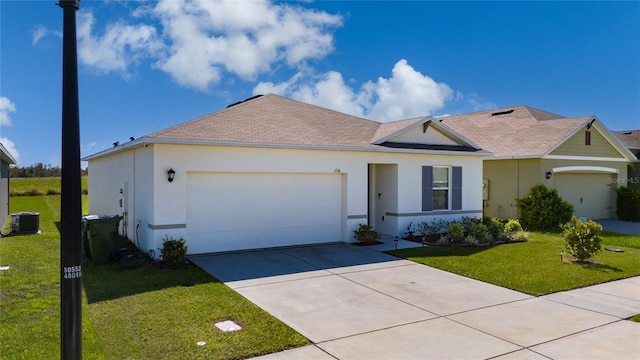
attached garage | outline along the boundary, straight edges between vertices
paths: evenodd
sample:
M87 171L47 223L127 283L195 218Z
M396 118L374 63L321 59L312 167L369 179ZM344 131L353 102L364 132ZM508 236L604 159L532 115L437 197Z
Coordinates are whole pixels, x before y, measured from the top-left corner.
M309 244L341 241L343 228L343 174L289 173L255 173L193 172L188 174L187 195L187 211L186 238L190 253L202 253Z
M591 219L608 219L616 216L613 211L615 204L615 194L617 176L614 168L608 171L594 172L575 170L571 172L562 172L563 169L554 169L553 182L553 186L558 190L558 194L564 199L573 204L576 216Z

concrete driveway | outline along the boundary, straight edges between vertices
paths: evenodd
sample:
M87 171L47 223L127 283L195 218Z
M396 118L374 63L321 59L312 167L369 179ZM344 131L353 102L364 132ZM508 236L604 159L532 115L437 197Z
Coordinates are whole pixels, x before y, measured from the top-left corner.
M211 255L193 256L190 260L245 297L284 322L311 340L313 345L264 356L263 359L568 359L637 359L640 354L640 324L623 320L640 312L640 277L633 278L538 298L390 256L370 248L344 244L324 245Z

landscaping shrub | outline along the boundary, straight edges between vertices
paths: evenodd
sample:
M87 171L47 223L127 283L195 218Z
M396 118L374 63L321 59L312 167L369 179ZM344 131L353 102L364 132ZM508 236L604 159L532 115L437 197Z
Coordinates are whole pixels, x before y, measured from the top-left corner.
M493 242L493 236L486 225L482 223L475 223L471 230L470 235L471 235L480 243L489 243Z
M464 232L468 234L473 232L475 227L481 221L478 219L473 217L463 216L459 221L462 225L464 229Z
M451 240L450 239L447 235L442 234L438 240L437 241L437 245L442 245L440 246L449 245L451 244Z
M529 230L538 230L554 228L569 221L574 211L573 205L561 198L558 194L557 189L550 189L541 184L535 186L530 189L530 193L524 198L516 199L516 203L520 214L519 219L522 226Z
M497 237L498 239L503 232L504 234L504 225L505 225L500 219L488 217L484 217L483 220L483 224L487 225L488 230L493 237L497 239Z
M640 222L640 190L626 187L622 187L617 189L617 198L616 205L617 207L616 214L619 220L632 221L636 222Z
M465 236L465 232L464 227L461 223L455 222L451 222L448 226L448 236L452 242L456 242L457 243L461 242L464 238Z
M511 241L522 241L527 240L527 233L523 229L519 221L514 219L510 219L504 226L504 233L507 239Z
M369 243L378 241L382 236L370 226L366 224L359 224L359 228L356 230L354 230L354 237L358 243Z
M183 263L186 256L188 247L185 244L185 240L181 237L178 239L171 238L165 235L162 248L159 249L161 253L162 260L168 267L175 268L179 268Z
M601 251L601 243L602 239L600 236L602 229L601 225L593 221L582 222L581 220L574 216L571 219L567 224L560 225L563 230L562 235L565 242L565 249L569 255L570 255L581 261L587 260Z
M471 233L464 238L464 242L466 245L473 246L477 246L479 243L478 239L473 235Z
M417 227L417 234L421 236L432 235L437 235L446 232L448 225L448 221L441 219L433 219L427 223L428 222L421 222Z

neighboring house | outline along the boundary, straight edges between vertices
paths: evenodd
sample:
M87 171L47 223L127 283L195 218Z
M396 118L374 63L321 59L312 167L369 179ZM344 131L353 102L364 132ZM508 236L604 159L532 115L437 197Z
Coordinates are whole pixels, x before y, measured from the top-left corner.
M89 210L91 214L102 215L122 214L125 218L122 232L145 250L157 250L165 237L184 238L191 254L342 241L350 243L359 224L369 224L381 233L393 236L403 236L409 224L439 218L451 220L465 216L478 217L482 216L482 157L488 155L476 145L431 117L425 117L383 124L270 94L248 99L217 112L139 138L84 158L89 168Z
M614 133L623 144L635 155L637 159L640 159L640 130L629 130L625 131L618 131ZM626 182L621 186L626 186L630 188L640 189L640 160L636 160L636 161L628 164L628 172Z
M493 155L484 159L483 166L485 189L483 196L485 216L502 218L518 218L518 212L515 199L524 197L535 184L543 184L557 189L560 196L574 205L576 216L598 219L615 218L616 186L622 186L627 177L627 165L638 159L594 116L569 118L525 106L517 106L506 108L440 118L442 123L480 146Z
M2 228L9 214L9 166L17 163L13 157L0 142L0 228Z

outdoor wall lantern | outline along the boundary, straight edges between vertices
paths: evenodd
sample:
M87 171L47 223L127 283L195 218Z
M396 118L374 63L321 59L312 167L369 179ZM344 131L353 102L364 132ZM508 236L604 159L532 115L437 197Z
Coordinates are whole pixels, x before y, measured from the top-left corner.
M546 173L546 179L550 179L552 175L552 173L553 172L549 171L547 172Z
M167 171L168 179L169 182L173 182L175 175L175 171L171 168Z

